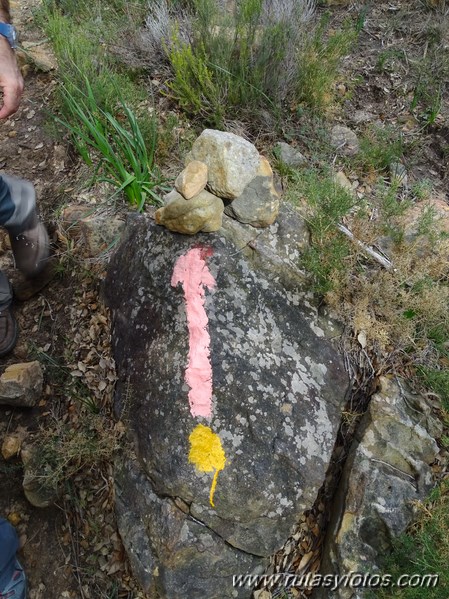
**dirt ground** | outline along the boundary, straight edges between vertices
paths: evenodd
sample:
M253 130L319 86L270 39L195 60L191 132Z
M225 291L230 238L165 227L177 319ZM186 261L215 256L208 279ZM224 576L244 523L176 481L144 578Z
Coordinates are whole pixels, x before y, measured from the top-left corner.
M67 397L65 392L70 375L66 365L71 360L76 362L80 356L67 354L76 333L95 322L103 323L96 342L108 340L109 328L98 300L99 278L85 273L81 275L82 263L76 259L76 249L67 246L58 216L62 207L79 199L77 163L70 159L66 146L56 141L50 132L48 110L56 83L53 71L43 72L21 54L20 59L25 77L26 88L19 112L0 124L0 167L4 172L29 179L36 185L40 212L48 227L59 263L57 275L48 287L32 299L23 303L15 302L14 309L20 332L18 343L12 354L0 360L1 371L10 364L38 359L44 367L44 396L36 408L22 410L0 405L0 445L6 436L17 433L24 438L23 444L31 443L38 428L55 430L55 422L76 427L77 407ZM116 531L112 507L112 478L109 465L74 478L65 488L55 506L42 509L34 508L26 499L22 490L23 468L19 457L5 460L0 455L0 514L16 525L21 541L20 557L28 578L30 599L96 598L105 597L134 597L122 547ZM20 1L13 5L14 21L21 34L21 46L45 49L41 34L33 25L33 9L38 3ZM12 278L17 277L5 235L1 240L0 266ZM95 559L89 559L89 553L95 554ZM79 347L86 356L86 347Z
M85 275L88 268L76 259L76 251L65 243L59 215L64 205L79 201L79 165L63 142L56 141L49 128L47 112L56 83L54 71L44 72L32 65L25 65L26 87L21 107L15 115L0 125L0 167L4 172L31 179L36 186L40 210L49 227L55 250L61 264L55 280L38 295L27 302L14 304L20 331L19 343L13 353L0 361L1 370L13 363L39 359L45 368L44 397L35 409L14 409L0 405L0 444L6 435L20 431L28 442L39 428L52 428L57 421L76 427L77 407L65 394L67 379L73 369L65 365L91 360L85 346L77 356L73 348L75 332L92 325L92 319L102 324L98 337L107 356L108 324L98 300L100 273ZM19 457L6 461L0 455L0 515L10 518L19 531L22 547L20 556L28 576L30 599L41 599L142 597L133 583L116 529L112 506L112 467L106 465L99 469L74 476L55 506L42 509L35 508L28 503L22 491L23 467ZM406 167L411 177L417 180L426 177L448 198L449 129L447 125L448 103L444 97L440 114L432 125L423 129L404 100L403 87L411 84L407 70L391 51L387 68L379 69L379 55L387 49L406 50L410 59L424 53L425 43L421 35L425 23L409 10L410 2L377 2L368 13L357 54L346 61L342 74L342 86L363 76L363 83L356 83L344 101L338 120L357 129L361 124L354 124L354 112L362 110L371 113L378 120L400 126L407 139L419 147ZM16 24L21 31L22 41L41 46L42 34L33 26L33 9L39 1L17 0L13 7ZM6 240L2 239L0 265L8 273L13 274L13 264ZM343 21L348 9L341 8L337 14L339 20Z

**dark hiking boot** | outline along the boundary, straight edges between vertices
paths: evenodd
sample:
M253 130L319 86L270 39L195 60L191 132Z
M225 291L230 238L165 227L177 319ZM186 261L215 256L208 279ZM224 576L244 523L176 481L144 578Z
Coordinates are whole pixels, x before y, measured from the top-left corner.
M18 233L9 231L10 242L14 258L15 266L28 278L36 277L45 267L50 255L50 247L48 234L45 227L35 213L24 230Z
M11 305L13 296L11 285L6 276L1 270L0 273L0 357L4 356L10 352L16 344L18 335L18 327L12 311Z
M42 290L54 279L57 274L58 270L57 271L58 262L57 258L53 255L46 260L45 265L39 273L31 278L26 278L20 273L16 271L17 274L10 275L14 292L14 298L19 301L26 301L30 299Z
M0 358L11 352L17 343L18 329L16 321L12 312L11 306L0 309Z

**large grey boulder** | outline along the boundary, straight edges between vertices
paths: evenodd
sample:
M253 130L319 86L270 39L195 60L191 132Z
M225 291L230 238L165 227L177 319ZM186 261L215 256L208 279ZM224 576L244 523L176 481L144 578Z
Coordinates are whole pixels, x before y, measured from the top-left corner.
M292 232L282 217L273 227L291 241L291 249L276 248L273 232L239 245L255 231L238 223L207 236L200 234L194 239L169 232L144 216L133 215L128 221L125 237L111 261L104 291L112 311L114 352L119 380L115 400L116 413L129 423L135 453L116 467L118 525L138 579L148 591L172 599L248 597L250 590L232 588L232 575L263 571L268 557L282 545L301 512L312 505L325 476L339 423L348 381L341 360L314 317L314 310L304 293L294 289L294 281L302 280L300 271L290 259L294 256ZM202 382L211 386L212 413L195 412L191 396L193 385L186 384L186 366L192 359L188 341L207 330L210 344L209 365L212 377ZM200 426L215 438L226 459L215 471L198 468L192 460L193 434ZM186 298L196 293L202 297L202 331L192 329L192 314L186 306ZM289 290L282 285L281 266L283 262L298 278L291 277ZM184 294L179 272L173 277L174 268L182 262L185 267ZM245 253L258 254L257 248L264 248L267 258L250 259ZM190 285L196 275L208 283ZM189 259L200 260L199 275ZM204 453L216 457L213 448Z
M116 509L120 531L134 574L150 597L165 597L175 599L214 597L221 598L249 596L247 591L234 589L230 583L234 574L244 573L261 574L264 570L264 561L258 557L235 549L225 543L214 531L189 514L189 506L179 498L163 497L157 494L148 478L135 460L117 464L115 476L116 484Z
M403 533L414 517L414 502L424 499L432 487L431 464L439 451L434 436L441 435L442 425L432 414L423 398L410 392L404 381L396 381L381 377L379 391L372 397L369 407L359 428L347 459L333 508L333 512L323 553L322 572L343 575L353 572L375 572L382 558L391 548L391 539ZM354 599L364 596L364 590L341 586L333 593L328 589L317 592L316 597L330 599Z

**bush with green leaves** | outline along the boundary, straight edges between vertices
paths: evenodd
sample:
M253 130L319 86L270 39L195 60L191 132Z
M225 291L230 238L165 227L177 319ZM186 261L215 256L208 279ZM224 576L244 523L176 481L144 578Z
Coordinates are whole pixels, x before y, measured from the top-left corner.
M199 116L209 124L222 127L225 120L251 111L254 119L254 110L267 110L276 115L280 114L287 104L303 103L317 110L323 110L332 98L332 89L342 57L348 52L357 36L355 26L345 25L341 31L329 33L329 19L325 17L316 25L312 24L315 5L314 0L240 0L231 9L227 4L210 0L192 0L189 10L185 9L178 15L166 0L159 0L150 9L146 24L148 46L154 56L166 56L172 72L167 83L170 95L190 114Z
M94 95L99 106L106 110L112 111L116 105L117 89L133 108L148 97L146 91L135 85L131 77L121 66L110 49L110 45L117 39L124 16L110 0L103 2L96 0L89 2L76 2L69 0L58 2L52 0L44 3L36 15L36 19L51 41L53 50L58 61L58 75L63 81L70 94L76 97L77 90L83 88L85 77L89 80ZM61 109L64 110L64 98L63 96Z
M303 47L298 56L298 69L295 83L297 100L305 105L320 111L324 110L332 101L333 88L342 58L347 54L356 42L358 35L357 29L347 21L341 29L326 35L329 24L329 16L325 15L310 35L306 37Z
M426 31L426 50L421 57L411 61L411 75L413 82L413 96L410 106L411 110L425 126L433 126L443 106L443 101L448 91L449 71L449 54L446 37L449 20L447 12L437 19L430 21Z
M387 126L369 125L360 137L360 150L355 156L348 159L348 163L360 170L363 174L370 173L376 173L386 171L396 162L400 161L404 153L405 148L402 133L393 127Z
M148 110L148 91L133 80L133 74L122 66L110 48L116 42L124 21L124 16L131 12L144 17L143 10L147 3L140 0L130 4L122 0L99 0L75 2L75 0L45 0L35 17L50 39L59 64L58 76L62 84L58 89L58 103L59 115L56 120L70 131L75 148L86 163L94 168L94 178L110 183L116 189L116 193L123 192L130 204L142 210L145 202L158 203L159 199L156 189L163 181L154 163L157 140L157 125L153 111Z

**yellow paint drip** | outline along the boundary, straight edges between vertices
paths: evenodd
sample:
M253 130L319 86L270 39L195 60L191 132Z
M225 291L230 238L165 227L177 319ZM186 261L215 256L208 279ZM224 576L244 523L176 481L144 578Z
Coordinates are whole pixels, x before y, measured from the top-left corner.
M201 424L198 424L189 436L190 445L189 458L189 462L194 464L197 469L202 472L210 472L215 471L211 487L209 500L212 507L215 507L213 500L219 472L225 467L226 457L219 436L208 427Z

